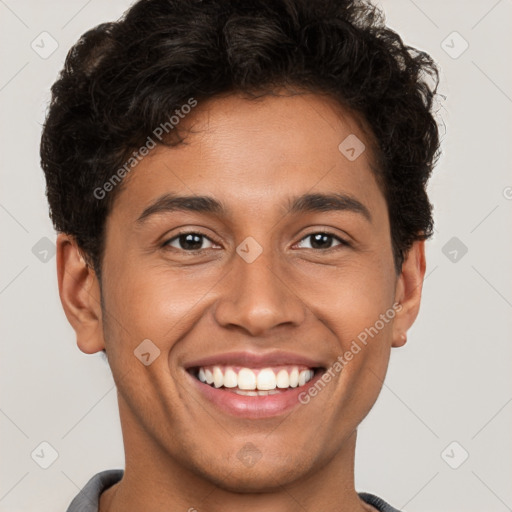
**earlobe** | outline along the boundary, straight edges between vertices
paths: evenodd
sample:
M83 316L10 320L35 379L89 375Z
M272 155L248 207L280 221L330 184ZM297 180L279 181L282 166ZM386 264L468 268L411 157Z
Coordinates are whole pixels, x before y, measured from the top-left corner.
M397 281L395 296L395 302L402 306L395 316L393 327L393 336L392 347L398 347L403 346L407 340L407 332L414 322L418 314L420 307L422 288L426 267L424 241L416 241L408 252L403 263L401 273Z
M76 333L78 347L85 353L91 354L105 349L104 345L99 283L94 270L90 268L82 256L75 241L70 235L60 233L57 238L57 269L59 293L62 305L67 318Z
M407 341L407 337L406 333L401 333L403 334L398 334L398 335L394 337L393 341L392 346L396 348L399 347L404 346Z

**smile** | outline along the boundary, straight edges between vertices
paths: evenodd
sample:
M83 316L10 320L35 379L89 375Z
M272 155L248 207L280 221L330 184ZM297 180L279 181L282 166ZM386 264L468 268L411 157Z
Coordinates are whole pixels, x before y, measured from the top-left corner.
M258 368L214 365L189 368L187 372L192 385L201 399L217 410L232 416L248 419L260 419L277 417L289 412L296 407L304 407L298 397L309 389L325 372L325 368L298 366L281 366Z
M196 372L196 376L200 381L209 385L215 388L225 388L240 395L251 396L265 396L275 394L288 389L304 385L312 379L315 373L315 369L306 367L290 366L283 366L254 369L244 367L222 366L216 365L214 366L200 367Z

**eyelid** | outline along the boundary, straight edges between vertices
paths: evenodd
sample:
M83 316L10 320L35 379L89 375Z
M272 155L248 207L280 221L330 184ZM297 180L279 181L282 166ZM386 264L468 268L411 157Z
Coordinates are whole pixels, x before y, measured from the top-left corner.
M184 235L191 234L199 235L209 240L213 244L222 245L212 237L206 234L199 229L185 229L180 231L169 238L165 238L165 239L162 243L162 248L170 247L178 251L191 254L198 253L211 248L200 249L188 251L170 246L169 244L180 236Z
M180 236L190 234L200 235L208 240L213 244L222 245L212 237L206 234L199 229L185 229L175 234L170 238L166 238L162 244L162 248L170 247L180 252L192 254L197 254L212 248L207 248L187 251L183 249L177 248L170 246L170 242L174 241ZM325 249L309 249L315 252L327 252L333 250L340 246L351 247L351 243L347 239L336 234L335 233L324 228L318 228L316 229L304 234L294 245L294 246L311 236L318 234L323 234L331 237L341 243L337 246L332 247Z
M330 236L335 239L339 241L341 246L351 247L351 243L345 238L338 235L331 231L324 229L319 228L308 233L301 237L298 243L302 242L305 239L316 234L322 234ZM327 252L331 250L335 250L338 246L334 246L327 249L310 249L316 252ZM296 245L298 244L293 244Z

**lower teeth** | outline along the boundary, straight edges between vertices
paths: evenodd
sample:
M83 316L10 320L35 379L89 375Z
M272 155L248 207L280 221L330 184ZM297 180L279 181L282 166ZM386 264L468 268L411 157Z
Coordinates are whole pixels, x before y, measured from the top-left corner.
M272 390L263 390L247 391L238 389L228 388L222 388L224 389L235 393L240 395L247 396L262 396L273 395L281 393L282 391L276 389Z

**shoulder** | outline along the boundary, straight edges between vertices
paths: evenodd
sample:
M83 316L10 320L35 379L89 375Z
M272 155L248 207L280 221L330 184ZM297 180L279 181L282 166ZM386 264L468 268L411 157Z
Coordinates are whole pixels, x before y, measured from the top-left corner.
M121 469L113 469L111 470L105 470L98 473L92 477L75 497L70 504L66 512L97 512L98 510L99 497L101 493L119 481L122 477L125 471Z
M380 512L400 512L399 510L393 507L381 498L369 493L362 492L358 493L359 497L366 503L376 508Z

